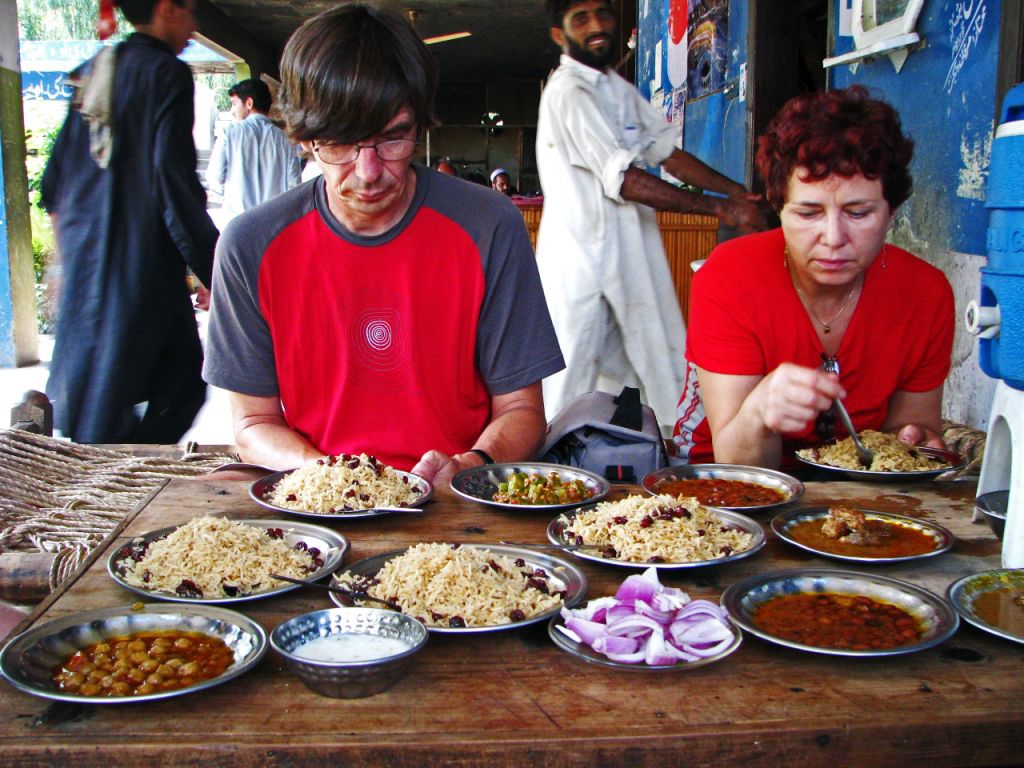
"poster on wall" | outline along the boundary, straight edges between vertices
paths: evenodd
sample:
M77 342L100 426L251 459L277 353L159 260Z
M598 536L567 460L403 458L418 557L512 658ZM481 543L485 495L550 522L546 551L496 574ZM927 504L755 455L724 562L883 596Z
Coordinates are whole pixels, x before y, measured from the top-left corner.
M666 0L666 14L668 31L667 48L667 73L670 87L674 89L685 87L687 78L689 0Z
M728 0L689 0L687 70L688 99L695 99L723 88L725 81L728 46Z

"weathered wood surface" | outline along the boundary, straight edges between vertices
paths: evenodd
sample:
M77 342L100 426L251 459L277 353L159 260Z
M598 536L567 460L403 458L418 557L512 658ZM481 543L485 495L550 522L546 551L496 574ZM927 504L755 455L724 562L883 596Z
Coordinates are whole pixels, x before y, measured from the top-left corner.
M523 630L466 636L434 635L402 681L378 696L355 700L328 699L309 692L272 651L250 674L207 691L151 704L89 707L81 718L70 722L46 701L0 686L0 764L144 765L357 765L758 766L917 765L940 766L1021 764L1024 741L1024 648L965 626L945 645L916 654L881 660L833 658L780 648L748 636L739 650L725 661L698 670L621 672L587 664L555 648L542 624ZM905 566L878 566L868 569L914 582L941 594L959 576L999 566L998 543L985 526L971 523L973 484L870 485L855 483L811 483L801 505L848 501L872 508L926 518L949 527L958 537L955 548L943 556ZM395 516L332 525L353 543L345 563L421 541L495 542L505 540L544 542L548 516L493 510L441 493L423 517ZM270 516L247 498L247 483L212 480L173 480L132 518L118 539L184 521L203 512L252 517ZM757 555L728 566L665 574L663 580L696 596L717 599L726 586L750 574L792 567L845 567L789 547L768 532L769 545ZM107 577L105 554L79 579L41 606L31 620L135 601ZM286 617L332 605L321 591L304 590L237 606L270 631ZM591 598L611 593L630 571L583 562ZM767 529L770 513L757 516Z

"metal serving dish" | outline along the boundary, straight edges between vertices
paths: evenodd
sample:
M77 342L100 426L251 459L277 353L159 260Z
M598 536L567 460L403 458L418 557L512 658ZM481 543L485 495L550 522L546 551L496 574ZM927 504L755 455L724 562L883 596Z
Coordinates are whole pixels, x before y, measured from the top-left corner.
M991 624L982 618L975 612L974 601L983 594L1006 587L1024 592L1024 569L996 569L966 576L951 584L947 591L947 596L955 609L965 621L982 630L1002 638L1019 643L1024 643L1024 636L1007 631L1004 627Z
M401 677L412 658L426 643L429 635L424 625L410 616L382 609L352 607L325 609L304 614L287 620L276 627L270 637L271 645L284 659L288 668L316 693L334 698L360 698L374 695L390 687ZM366 661L316 661L294 654L298 648L314 639L341 635L373 635L397 639L407 647L402 652Z
M730 619L729 626L733 633L733 640L728 646L716 655L689 662L682 661L668 665L629 664L612 660L603 654L597 652L584 643L576 642L557 628L566 624L564 619L560 614L552 617L548 625L548 633L556 646L583 661L604 667L634 672L657 671L690 671L720 661L738 649L742 641L742 631Z
M258 623L237 612L214 606L157 603L144 605L137 611L127 605L72 614L29 629L8 642L0 655L0 675L21 691L48 699L89 704L118 704L170 698L206 689L239 676L258 664L267 650L267 636ZM223 640L234 652L234 663L219 676L185 688L143 695L102 697L74 694L59 690L52 679L54 669L80 649L107 639L147 631L169 631L199 632Z
M654 567L660 570L686 569L724 564L739 560L754 554L765 546L766 540L764 529L758 522L737 512L711 507L705 507L726 523L752 535L753 539L750 548L709 560L673 563L667 562L638 562L604 557L598 551L598 547L578 546L566 538L565 533L566 528L578 511L574 510L561 515L550 522L547 529L548 540L553 544L564 547L579 558L602 564L629 568L644 569Z
M876 657L906 654L926 649L941 643L954 634L959 625L959 618L948 602L927 590L910 583L879 575L842 570L800 569L756 575L731 586L722 594L721 604L742 629L766 641L790 648L822 654L856 657ZM922 631L921 639L914 644L879 650L858 650L813 646L777 636L762 629L753 622L754 613L760 605L777 597L805 593L827 593L861 595L902 608L916 619Z
M562 465L539 462L523 462L484 465L461 471L452 478L451 487L458 494L467 499L494 507L522 511L546 511L568 509L597 502L605 497L610 489L610 481L586 470ZM498 491L499 483L506 481L513 473L538 474L546 476L552 471L557 473L562 482L581 480L592 493L591 497L579 501L560 504L534 505L516 504L494 501L493 496Z
M333 521L366 518L395 513L391 509L364 509L338 513L323 513L306 510L297 510L275 505L268 500L269 496L273 489L282 479L296 470L292 469L272 473L256 480L250 487L249 495L256 503L269 510L288 515ZM416 496L409 502L409 507L415 508L427 502L433 494L432 483L413 473L391 468L400 476L407 478L410 485L416 492Z
M529 566L542 569L546 572L553 589L564 592L563 606L573 607L586 597L587 579L581 570L566 560L534 550L505 545L462 544L459 546L484 550L514 559L520 558ZM470 634L510 630L547 620L560 611L562 606L556 606L550 610L517 622L480 627L450 627L426 626L429 632L442 634ZM389 552L354 563L345 570L357 576L375 576L388 561L405 553L403 549ZM331 592L331 600L344 608L340 595Z
M268 519L237 519L236 522L259 528L281 528L284 532L284 540L293 546L299 542L304 543L307 548L314 547L320 551L323 564L320 568L303 577L310 581L316 581L334 572L341 564L350 544L344 536L322 526ZM140 588L128 583L122 575L124 564L128 557L127 545L123 545L112 552L107 563L107 570L112 579L126 589L149 598L186 603L205 604L225 604L258 599L298 589L301 586L267 578L275 584L271 589L233 597L203 598L191 598L165 592ZM147 533L133 538L130 542L151 542L165 537L177 530L176 526Z
M883 563L903 562L936 556L949 550L955 542L955 538L951 532L942 526L924 520L866 509L859 509L868 520L876 520L892 525L916 529L930 538L935 543L930 551L912 555L880 557L849 555L818 548L793 537L792 531L794 527L803 523L828 517L829 507L815 507L784 511L775 516L771 522L771 528L778 537L791 545L822 556L850 562Z
M803 456L800 451L795 453L796 459L806 465L829 472L842 474L852 479L870 482L901 481L916 481L933 479L945 473L957 471L965 465L965 460L955 452L933 448L918 446L915 450L928 457L941 461L948 462L951 466L932 469L909 471L874 471L861 468L844 468L822 463L817 460L817 449L802 449L809 452L809 456Z
M709 479L739 481L766 486L783 494L783 498L776 502L762 504L731 506L715 505L717 508L748 512L771 509L787 504L800 498L805 490L803 483L790 475L774 470L750 466L725 464L689 464L671 466L656 470L644 476L641 485L649 493L655 496L663 492L658 487L670 481L694 479Z
M1005 527L1009 500L1009 490L1001 490L987 493L977 497L975 501L975 509L984 517L990 528L1000 541L1002 540Z

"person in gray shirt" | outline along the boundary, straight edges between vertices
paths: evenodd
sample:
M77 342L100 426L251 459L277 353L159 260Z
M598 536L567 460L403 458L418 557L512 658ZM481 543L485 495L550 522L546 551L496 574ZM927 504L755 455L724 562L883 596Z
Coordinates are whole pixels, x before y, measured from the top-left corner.
M270 90L264 82L254 79L239 81L229 91L232 105L231 112L236 121L226 126L214 145L205 177L211 189L223 195L223 203L217 218L221 227L243 211L277 196L300 183L301 165L297 148L268 116L272 103Z

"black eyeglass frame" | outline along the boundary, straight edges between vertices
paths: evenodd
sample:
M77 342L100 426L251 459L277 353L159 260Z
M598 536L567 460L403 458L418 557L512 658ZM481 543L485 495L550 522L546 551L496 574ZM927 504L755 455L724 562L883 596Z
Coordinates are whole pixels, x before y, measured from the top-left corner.
M416 147L420 142L412 138L404 138L400 139L389 139L371 144L362 144L358 143L349 145L319 145L313 141L312 150L322 162L332 165L344 166L354 164L358 159L359 153L365 149L373 149L379 159L383 162L393 162L407 159L415 153ZM346 147L354 152L351 159L341 160L331 160L324 157L320 151L325 147ZM396 157L386 157L381 154L380 148L384 146L394 146L401 144L408 144L408 151Z

